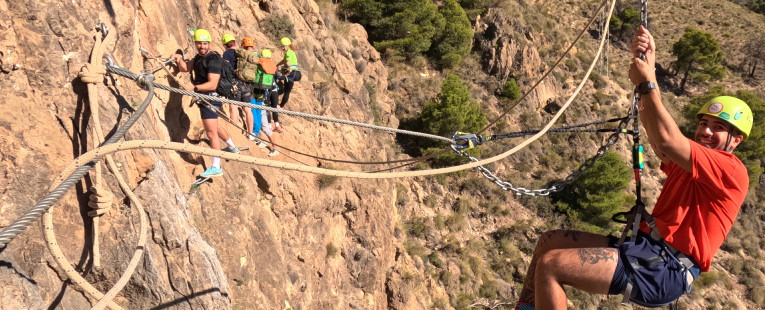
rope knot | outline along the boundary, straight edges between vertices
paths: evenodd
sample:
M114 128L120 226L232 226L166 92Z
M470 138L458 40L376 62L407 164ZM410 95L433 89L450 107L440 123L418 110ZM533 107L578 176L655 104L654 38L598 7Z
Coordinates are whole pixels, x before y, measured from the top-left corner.
M96 66L89 63L83 65L78 75L83 82L88 83L97 84L103 81L103 76L106 72L106 70L100 66Z
M139 74L136 80L137 84L142 88L145 90L148 90L148 85L154 82L154 78L153 74L145 72L144 72L140 74Z
M100 186L93 186L90 188L91 192L89 199L88 206L94 210L88 212L89 217L97 217L107 212L111 208L114 197L112 193Z

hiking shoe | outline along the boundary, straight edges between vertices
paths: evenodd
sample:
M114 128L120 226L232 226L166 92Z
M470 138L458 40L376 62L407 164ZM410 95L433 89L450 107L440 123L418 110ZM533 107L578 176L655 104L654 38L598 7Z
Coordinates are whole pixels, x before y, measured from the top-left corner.
M261 141L259 142L257 143L259 144L257 144L260 149L263 149L267 147L267 144L265 142Z
M229 146L222 148L221 150L225 152L235 153L235 154L239 153L239 148L235 146L231 147L227 147Z
M222 173L222 169L217 167L209 167L209 168L198 176L206 178L220 176L224 173Z
M257 140L256 139L255 135L251 134L248 135L248 140L253 141Z
M274 126L276 127L272 130L278 133L282 133L283 131L281 127L282 126Z
M274 149L267 155L270 157L276 156L280 154L280 152L278 150Z
M528 302L521 298L520 297L514 309L515 310L535 310L534 306L533 306Z

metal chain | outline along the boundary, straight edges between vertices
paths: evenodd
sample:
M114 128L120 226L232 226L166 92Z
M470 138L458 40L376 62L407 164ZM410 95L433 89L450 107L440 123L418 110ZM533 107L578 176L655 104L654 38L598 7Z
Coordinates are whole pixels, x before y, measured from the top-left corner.
M578 169L570 174L562 181L555 184L548 188L540 189L529 189L522 187L516 187L510 182L502 180L486 168L482 166L476 167L479 172L490 181L498 185L505 191L512 191L517 195L542 196L546 196L552 193L562 191L568 185L572 183L584 172L593 166L596 160L604 156L609 147L618 141L620 134L628 131L624 130L632 118L623 118L620 122L615 132L609 136L605 143L600 147L594 156L588 159L580 165ZM477 162L479 160L469 155L463 151L455 149L455 152L473 162Z
M641 23L647 30L648 28L648 23L647 4L647 0L641 0L641 14L640 12Z

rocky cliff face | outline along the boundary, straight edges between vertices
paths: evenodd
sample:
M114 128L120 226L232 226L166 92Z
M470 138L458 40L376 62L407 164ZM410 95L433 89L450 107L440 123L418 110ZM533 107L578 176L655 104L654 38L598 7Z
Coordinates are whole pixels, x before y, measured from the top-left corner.
M413 264L401 254L393 182L322 178L313 175L230 162L222 163L225 175L201 186L197 193L186 192L209 158L160 150L143 149L114 154L120 171L145 206L150 228L146 251L134 276L114 301L125 308L344 309L423 308L428 297L409 298L412 294L401 282L401 272ZM0 150L0 228L6 227L47 193L53 179L72 159L94 147L91 114L85 85L76 75L91 53L96 25L103 22L117 38L106 47L118 65L138 73L144 65L139 46L165 58L179 48L195 54L189 28L207 28L216 39L224 33L254 37L258 48L273 47L276 59L282 56L265 34L265 18L274 14L286 14L295 26L297 52L305 77L297 83L286 109L396 127L392 102L383 91L387 86L387 72L361 26L335 27L314 1L97 1L85 0L65 2L45 0L33 2L0 0L0 93ZM55 230L66 258L101 292L106 292L120 276L134 250L139 229L137 209L120 190L112 173L104 169L105 186L116 196L112 208L100 220L101 266L92 265L92 219L86 215L90 177L82 181L57 204L54 211ZM65 279L45 247L39 223L35 223L0 253L1 309L49 308L82 309L95 303ZM367 161L397 160L401 155L391 151L393 136L356 128L282 116L285 132L277 135L279 142L297 151L333 158ZM158 90L148 110L126 135L125 140L150 139L206 145L198 109L190 106L190 98ZM147 95L132 80L108 75L96 86L103 132L112 132ZM286 152L278 160L318 165L316 160ZM235 128L227 127L239 146L250 143ZM157 83L178 86L161 71L156 74ZM248 154L265 158L263 151L253 147ZM334 164L333 168L360 170L355 166ZM188 82L188 74L177 74L181 81Z

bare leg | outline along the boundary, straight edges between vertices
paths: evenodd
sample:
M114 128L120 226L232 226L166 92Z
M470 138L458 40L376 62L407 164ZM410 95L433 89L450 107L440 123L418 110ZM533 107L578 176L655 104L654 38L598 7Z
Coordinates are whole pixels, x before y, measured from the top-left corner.
M253 131L254 117L253 119L251 108L243 108L246 119L246 128L248 133L251 134Z
M537 243L524 283L520 298L532 303L541 305L537 300L537 289L541 290L541 294L547 297L550 294L561 293L564 307L565 307L565 295L562 290L562 284L568 284L594 293L607 293L616 264L617 250L607 248L609 239L605 236L583 232L566 230L556 230L546 232L542 235ZM607 256L611 260L600 260L596 262L596 267L600 268L602 263L607 263L606 270L601 270L593 267L592 264L586 265L581 261L579 249L598 249L613 250L613 256ZM559 282L567 279L562 272L566 272L586 281L594 281L589 276L594 273L608 279L605 282L605 288L601 290L600 282L594 283L596 291L587 288L585 283L573 282ZM572 267L572 261L580 264L578 269ZM555 264L564 264L568 270L564 270ZM539 309L548 309L543 306ZM569 251L561 251L569 248ZM543 281L537 285L537 281Z
M217 126L217 131L218 135L222 140L223 141L227 141L230 137L230 136L226 129L222 126ZM220 143L218 148L219 150L220 148ZM230 146L228 147L232 147L234 146Z
M217 150L221 150L221 144L219 139L220 133L219 135L218 120L216 119L203 119L203 124L207 136L210 141L211 148Z
M239 112L235 105L231 104L227 104L229 105L230 118L231 120L234 124L238 124Z

